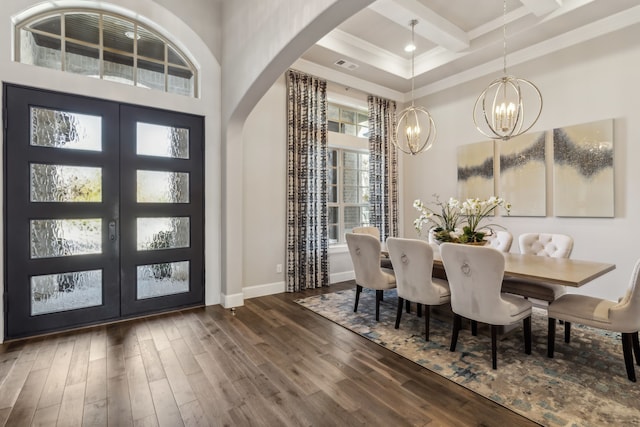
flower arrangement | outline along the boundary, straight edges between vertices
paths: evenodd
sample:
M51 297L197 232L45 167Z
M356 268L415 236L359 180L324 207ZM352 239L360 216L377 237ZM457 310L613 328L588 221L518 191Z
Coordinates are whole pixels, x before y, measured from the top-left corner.
M503 199L493 196L485 200L477 199L468 199L462 202L451 197L447 203L440 201L438 195L434 195L433 205L438 206L437 210L428 207L419 199L415 200L413 206L420 212L420 216L414 221L414 225L419 234L425 225L430 225L429 230L433 230L435 240L443 242L474 243L483 241L487 231L496 226L502 227L496 224L487 224L481 225L482 221L492 214L500 206L510 213L511 205Z

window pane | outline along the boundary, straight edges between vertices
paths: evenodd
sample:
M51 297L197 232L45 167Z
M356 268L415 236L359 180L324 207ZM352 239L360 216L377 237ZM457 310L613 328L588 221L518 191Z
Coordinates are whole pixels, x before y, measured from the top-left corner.
M334 244L339 242L339 229L337 225L329 225L328 228L328 236L329 242L330 244Z
M337 194L338 194L338 190L336 185L332 185L328 187L328 202L331 203L338 203L338 199Z
M358 189L357 187L349 186L344 186L343 189L343 202L345 203L349 203L353 204L358 203Z
M356 136L363 138L368 138L369 136L369 128L367 127L358 126L358 135Z
M187 63L182 57L173 47L169 46L168 47L168 62L171 64L179 65L184 67L188 67Z
M357 170L355 170L345 169L343 173L343 182L345 186L353 186L358 185L358 174Z
M365 171L361 171L358 173L359 179L358 185L368 187L369 183L369 171L367 170Z
M134 80L134 69L133 67L134 61L133 57L123 55L105 51L103 55L104 60L103 79L106 80L132 85Z
M153 250L179 248L190 247L190 222L188 217L162 217L158 218L137 218L137 250Z
M329 149L328 152L327 161L328 167L333 168L337 167L337 150L333 149Z
M145 123L137 123L137 144L136 153L139 155L144 155L188 159L189 157L189 129L164 126Z
M354 152L344 151L343 154L343 164L344 168L349 169L356 169L358 164L358 154Z
M36 107L31 107L31 145L36 146L83 150L100 151L102 150L101 138L102 134L101 123L101 117L40 108Z
M29 31L21 30L20 61L24 63L58 70L62 70L61 49L61 40L56 38L33 34Z
M336 132L339 133L340 131L340 126L339 122L332 121L328 121L328 131Z
M137 85L148 88L164 91L165 87L165 80L164 65L150 61L138 60L138 66Z
M167 172L157 171L137 170L137 203L189 203L189 173L177 172Z
M83 13L69 13L64 15L65 23L65 37L98 45L100 41L99 30L99 14Z
M99 78L100 74L99 49L93 48L69 42L66 42L65 66L65 70L72 73L86 75Z
M194 92L194 75L192 71L173 67L169 67L167 81L167 92L189 96L193 96Z
M44 219L44 220L30 220L30 250L32 259L102 253L102 219Z
M361 154L363 153L359 154L359 168L362 170L369 170L369 154Z
M335 168L329 168L327 172L327 184L330 185L336 185L337 183L337 169Z
M345 109L341 110L341 121L344 123L356 124L356 113L355 111L343 110Z
M135 27L133 23L113 16L103 15L103 43L105 48L123 52L133 54L134 50Z
M144 265L137 267L137 299L144 299L166 295L171 295L181 293L189 292L189 275L190 265L189 261L182 261L180 262L175 262Z
M82 167L58 165L36 164L30 164L30 200L33 202L102 202L102 169L95 167Z
M336 206L331 206L329 207L328 208L328 223L331 224L337 224L339 221L338 211L338 207Z
M332 104L328 104L327 112L327 116L328 120L338 122L340 119L340 111L338 106Z
M138 29L138 55L164 62L165 58L165 43L152 33L144 28L139 26Z
M359 196L358 203L360 203L364 204L369 203L370 200L369 195L369 187L360 187L359 192Z
M357 123L358 125L368 127L369 120L367 114L358 112L357 114L358 120L357 118Z
M57 312L102 305L102 270L96 270L84 271L36 276L31 277L31 315L38 315Z
M346 124L344 123L341 125L342 127L341 133L343 133L347 135L356 136L356 125L350 124Z

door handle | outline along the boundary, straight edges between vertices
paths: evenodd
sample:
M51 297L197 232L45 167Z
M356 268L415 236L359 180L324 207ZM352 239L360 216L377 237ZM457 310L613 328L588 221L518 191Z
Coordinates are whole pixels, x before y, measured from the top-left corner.
M117 237L116 225L116 221L114 220L113 220L109 222L108 226L108 230L109 240L111 241L115 241Z

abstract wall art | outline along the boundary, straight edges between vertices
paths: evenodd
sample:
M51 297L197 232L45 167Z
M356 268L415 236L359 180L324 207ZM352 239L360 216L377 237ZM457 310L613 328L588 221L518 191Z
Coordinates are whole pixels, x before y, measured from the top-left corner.
M560 128L553 130L554 170L553 190L554 194L554 215L564 217L614 217L613 119L608 119L600 121Z
M463 200L470 198L479 198L483 199L494 195L494 141L483 142L459 146L457 153L457 171L458 199Z
M510 216L546 216L546 181L545 148L546 132L534 132L536 133L525 134L507 141L497 141L497 148L499 155L499 195L512 205Z

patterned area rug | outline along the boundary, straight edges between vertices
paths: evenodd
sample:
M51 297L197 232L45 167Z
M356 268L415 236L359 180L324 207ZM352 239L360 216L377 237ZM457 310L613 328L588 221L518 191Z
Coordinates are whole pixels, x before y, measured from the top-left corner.
M414 304L410 314L403 312L400 329L394 329L397 299L394 291L386 291L380 310L380 322L375 321L375 293L365 289L361 295L357 314L353 312L355 288L301 299L296 302L330 320L431 370L536 422L550 426L621 426L640 425L640 384L630 382L627 378L622 355L620 335L572 324L571 344L564 343L564 325L557 325L555 353L554 359L547 358L547 323L546 310L535 308L532 318L532 355L525 355L522 325L504 334L498 341L498 370L491 370L490 338L479 324L479 336L473 337L468 328L461 330L455 352L450 352L451 320L444 314L431 316L430 343L424 339L424 319L416 317ZM637 376L640 371L636 365Z

